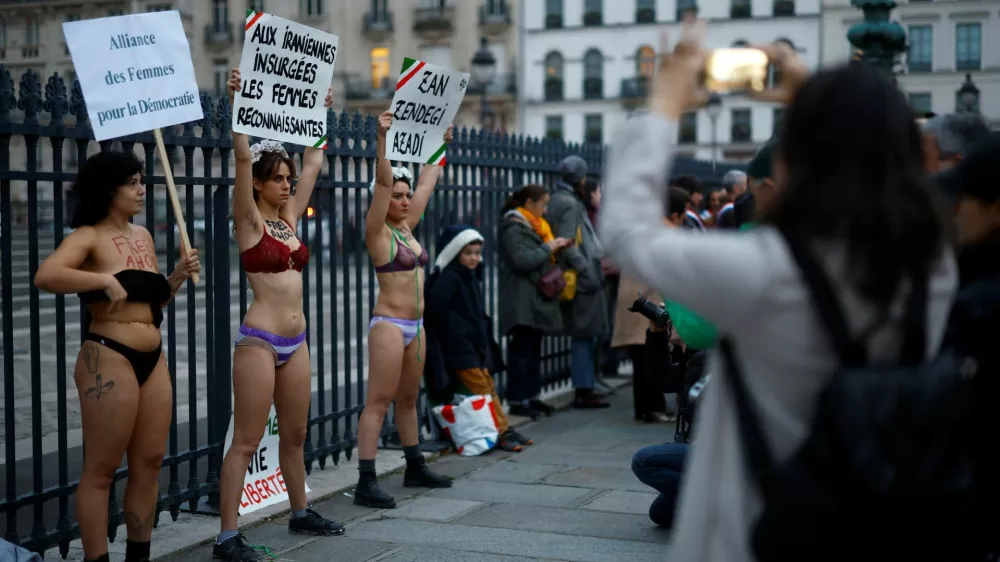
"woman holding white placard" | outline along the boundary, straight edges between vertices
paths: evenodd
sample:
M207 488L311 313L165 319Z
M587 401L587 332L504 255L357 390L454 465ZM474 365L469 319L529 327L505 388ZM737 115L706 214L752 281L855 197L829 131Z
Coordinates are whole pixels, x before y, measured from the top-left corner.
M246 470L261 440L273 401L279 423L279 461L292 509L289 532L321 536L342 535L345 528L310 509L306 499L303 448L306 434L311 393L311 370L303 310L303 269L310 261L306 244L296 236L295 225L306 210L323 162L323 149L305 148L302 169L293 194L290 184L295 177L295 163L279 142L264 140L250 147L247 135L232 132L236 168L233 201L234 232L240 251L240 257L254 296L238 332L233 359L234 420L233 439L222 466L220 489L221 532L212 551L214 559L232 562L259 561L264 555L251 547L236 528ZM242 84L239 69L233 69L228 85L231 105ZM332 93L327 93L326 108L332 104Z
M370 206L365 222L365 241L377 273L379 294L370 322L368 338L369 370L367 400L358 425L359 480L354 497L354 504L378 508L395 508L395 500L381 489L376 479L375 458L382 425L390 404L395 400L395 421L403 447L406 464L404 487L451 487L451 479L430 471L419 448L419 433L416 406L423 370L424 340L421 336L423 307L423 267L429 260L427 251L415 239L413 231L420 221L443 169L440 165L423 165L414 189L409 169L393 167L385 158L387 133L392 121L392 114L386 110L378 119L376 178L370 187ZM444 142L452 141L452 126L444 134Z

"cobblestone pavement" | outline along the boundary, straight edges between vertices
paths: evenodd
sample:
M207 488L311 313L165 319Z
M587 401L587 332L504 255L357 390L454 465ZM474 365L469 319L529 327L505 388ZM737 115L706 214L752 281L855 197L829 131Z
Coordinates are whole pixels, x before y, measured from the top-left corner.
M639 447L671 440L674 427L641 425L632 421L631 394L626 386L613 399L613 407L603 411L564 411L521 429L536 442L520 454L495 452L483 457L446 456L432 465L435 469L458 478L452 488L432 491L402 488L400 474L382 478L386 490L400 501L396 510L378 511L354 506L348 492L313 506L323 515L347 522L347 533L339 538L305 538L287 533L287 516L244 531L251 544L266 546L279 560L358 562L365 561L422 562L448 561L507 562L529 560L661 562L666 556L668 534L651 523L645 513L656 494L636 480L630 469L631 456ZM211 561L211 545L203 545L162 558L158 562Z

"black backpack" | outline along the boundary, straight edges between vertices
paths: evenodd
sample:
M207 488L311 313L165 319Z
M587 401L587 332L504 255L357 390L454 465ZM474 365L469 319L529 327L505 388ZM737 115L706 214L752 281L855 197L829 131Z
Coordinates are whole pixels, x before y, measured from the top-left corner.
M731 340L720 341L724 368L738 411L740 433L749 472L760 492L764 508L751 529L750 544L758 562L923 561L944 562L968 559L960 552L974 512L972 443L968 433L971 381L978 367L974 361L950 350L942 350L934 360L925 360L928 281L925 271L916 276L903 320L904 340L897 364L869 364L865 342L851 337L846 319L828 278L810 251L785 238L811 294L812 302L841 362L822 390L807 438L788 460L776 465L736 358Z

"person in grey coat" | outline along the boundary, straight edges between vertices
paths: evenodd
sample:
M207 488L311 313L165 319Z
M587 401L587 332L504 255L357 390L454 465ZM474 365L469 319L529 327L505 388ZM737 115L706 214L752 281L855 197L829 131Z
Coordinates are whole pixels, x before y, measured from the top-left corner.
M559 179L553 188L546 218L555 236L574 241L557 258L557 264L564 270L577 271L575 298L561 304L566 333L572 337L571 356L571 376L576 395L574 406L581 408L604 408L610 404L594 393L595 379L595 340L608 334L610 330L607 299L603 285L604 280L600 263L605 251L588 216L582 193L587 178L588 166L581 157L573 155L565 158L558 166Z
M498 229L500 266L500 323L502 332L510 336L507 348L507 377L506 398L510 406L510 414L536 419L542 414L551 415L555 409L540 400L541 386L541 349L543 335L563 333L563 323L558 298L546 299L538 289L539 280L555 267L554 255L571 241L554 237L543 217L550 198L546 189L538 185L527 185L510 197L502 210L503 216Z

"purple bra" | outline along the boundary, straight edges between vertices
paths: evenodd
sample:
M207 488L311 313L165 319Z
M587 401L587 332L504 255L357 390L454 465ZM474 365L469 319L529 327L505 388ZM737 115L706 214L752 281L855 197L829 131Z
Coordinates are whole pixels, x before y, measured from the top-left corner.
M415 270L418 265L422 267L426 265L429 261L429 255L424 247L421 254L418 259L413 250L404 244L400 243L394 234L393 240L397 250L395 257L389 262L381 266L375 267L376 273L386 273L408 271Z

